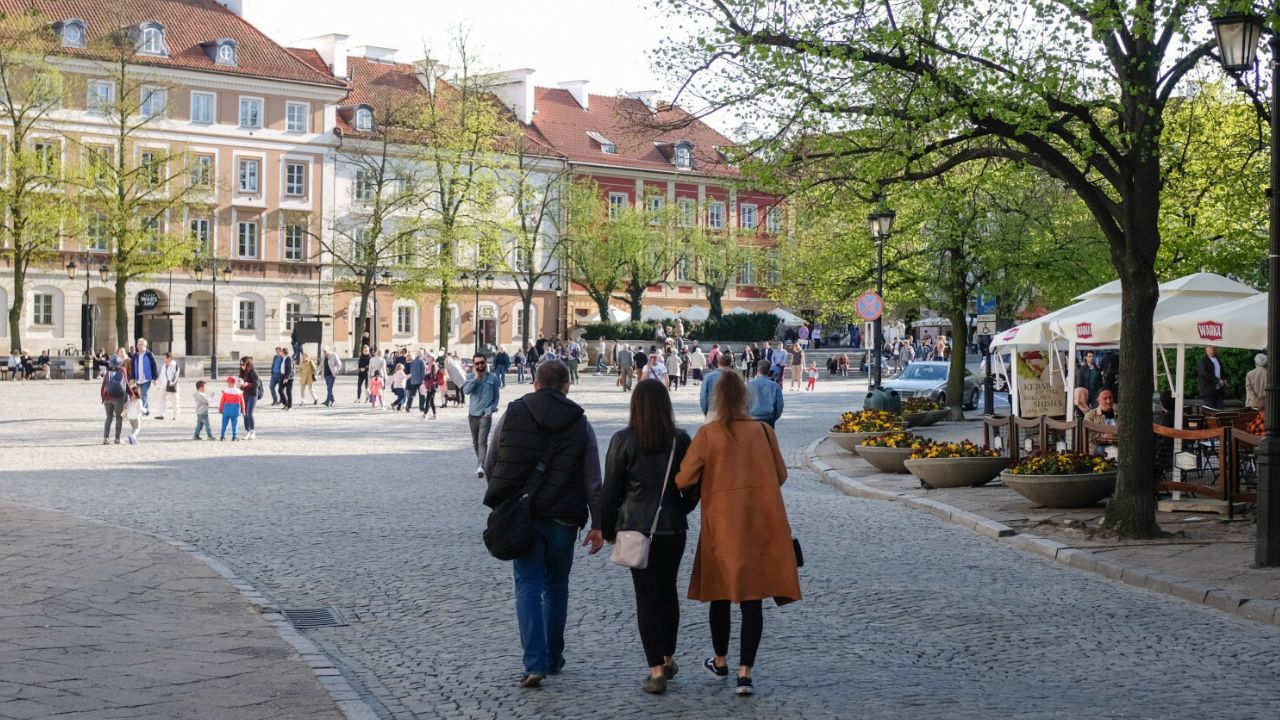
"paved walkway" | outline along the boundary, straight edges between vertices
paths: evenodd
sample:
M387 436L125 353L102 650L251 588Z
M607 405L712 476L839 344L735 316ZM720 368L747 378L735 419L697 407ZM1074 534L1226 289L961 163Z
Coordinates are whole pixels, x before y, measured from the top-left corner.
M1126 541L1098 531L1106 506L1077 509L1055 509L1036 506L998 481L976 488L925 490L913 476L880 472L867 462L823 439L808 450L808 463L834 485L852 495L885 500L895 500L972 528L979 532L1079 568L1122 579L1128 569L1129 582L1280 626L1280 568L1252 569L1257 517L1251 512L1229 521L1226 516L1210 513L1158 512L1157 522L1169 536L1152 540ZM916 433L942 440L969 439L982 442L982 425L971 421L917 429Z
M304 661L224 578L199 561L171 545L142 534L61 514L0 504L0 654L0 718L108 719L127 718L238 720L337 719L343 716Z

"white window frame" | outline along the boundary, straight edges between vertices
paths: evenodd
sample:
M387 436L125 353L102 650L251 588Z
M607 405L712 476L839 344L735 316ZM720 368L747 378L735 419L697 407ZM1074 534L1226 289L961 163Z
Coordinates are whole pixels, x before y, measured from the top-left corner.
M768 208L766 212L766 230L771 234L776 234L782 231L782 220L781 211L779 207L775 205Z
M752 262L746 260L740 268L738 274L736 284L740 286L755 287L756 285L755 269Z
M224 42L218 44L215 49L214 58L215 64L226 66L238 66L238 45L234 42ZM229 57L223 58L223 51L229 51Z
M91 252L107 252L109 248L109 234L106 225L108 218L103 212L88 213L86 225L86 247ZM96 238L94 228L100 228L100 236Z
M32 325L44 327L51 327L55 325L54 318L54 296L50 293L41 293L37 292L32 294Z
M285 300L283 312L284 316L283 332L292 332L296 323L302 314L303 304L299 301L295 301ZM296 308L296 312L292 310Z
M193 154L189 177L190 185L195 188L211 189L215 186L216 164L216 157L210 153L198 152ZM204 182L199 181L202 174ZM208 161L207 166L203 161Z
M676 280L679 282L688 282L692 273L693 265L693 259L690 253L687 251L681 255L679 262L676 265Z
M353 120L356 130L362 132L372 132L374 128L374 122L373 111L370 107L361 106L356 109Z
M237 326L240 331L253 331L257 329L256 324L257 314L256 310L257 302L253 300L240 299L238 302L238 319Z
M164 56L168 54L165 39L165 32L163 28L153 24L149 24L141 28L138 46L138 52L142 54Z
M686 169L692 168L692 147L686 143L680 143L675 146L673 157L673 163L677 168Z
M415 307L410 305L398 305L394 307L395 317L395 334L398 336L413 336L415 333Z
M686 198L678 200L680 219L680 223L682 227L688 227L693 226L696 222L696 201Z
M238 117L238 123L240 128L254 130L264 128L265 99L263 97L251 96L239 96ZM248 107L252 107L256 104L257 111L256 124L246 124L246 103L250 103Z
M55 177L60 177L65 164L63 155L64 147L61 140L55 137L44 136L31 139L31 145L32 155L41 162L45 161L39 148L44 147L51 147L57 149L52 158L53 166L49 174ZM40 172L44 172L45 168L41 167Z
M307 197L310 164L307 161L284 159L285 170L284 195L288 198L303 198ZM300 185L295 188L291 174L291 170L296 167L301 167L301 176L299 179Z
M76 21L64 23L61 29L60 38L63 47L74 48L84 48L86 45L86 28L84 24L77 19ZM68 31L74 28L79 34L78 40L71 38Z
M310 111L310 105L307 103L291 101L286 103L286 132L295 133L305 133L309 131ZM293 111L301 109L300 125L295 127L293 115Z
M212 226L209 218L199 217L190 219L189 227L192 236L196 242L200 243L202 249L207 250L212 250Z
M259 223L255 221L238 221L236 229L236 257L244 259L259 259L261 248L261 236ZM253 243L253 254L244 253L246 239L251 239Z
M114 80L92 79L88 81L86 106L87 113L97 115L106 115L114 108L116 90ZM106 90L105 99L99 94L98 90Z
M168 95L166 89L158 86L144 85L140 90L141 95L139 107L139 116L145 119L165 119L167 115ZM155 107L158 102L159 108Z
M620 192L610 192L608 196L609 207L608 216L611 220L620 216L629 203L629 197L626 193Z
M661 220L660 214L665 206L665 198L659 195L651 195L648 199L648 209L651 216L649 221L651 225L659 225Z
M285 262L303 262L306 258L306 234L303 226L296 223L287 223L282 230L282 251L281 256ZM296 229L296 238L298 241L296 257L291 256L290 246L291 234Z
M141 172L147 168L151 169L153 176L150 180L154 181L154 188L163 190L167 183L168 177L166 157L162 153L166 152L168 148L144 147L139 150L138 159L138 167ZM144 175L143 179L148 180Z
M202 91L192 91L190 94L190 123L200 125L211 125L216 123L217 115L217 94L212 92ZM197 103L197 98L208 100L208 119L198 119L196 115Z
M714 201L707 204L707 225L709 229L718 230L725 228L725 202Z
M741 203L739 210L739 219L740 227L744 229L753 230L757 228L759 223L758 205L750 203Z
M372 201L377 191L377 183L373 177L373 173L367 170L357 169L353 181L353 193L355 201L364 202ZM367 192L362 192L367 186Z
M242 156L237 158L236 167L237 177L236 181L237 193L244 195L260 195L262 186L262 172L263 160L258 157ZM251 189L246 189L246 175L245 170L250 166L246 163L253 163L252 167L256 168L252 174L253 185Z

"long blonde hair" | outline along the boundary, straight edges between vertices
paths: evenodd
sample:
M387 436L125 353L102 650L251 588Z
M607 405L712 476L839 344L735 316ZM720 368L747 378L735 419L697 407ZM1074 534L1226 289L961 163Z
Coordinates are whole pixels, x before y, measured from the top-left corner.
M717 421L722 423L727 431L732 434L731 424L735 420L741 420L750 419L747 409L747 392L745 383L738 373L730 371L722 371L717 377L713 394L712 411Z

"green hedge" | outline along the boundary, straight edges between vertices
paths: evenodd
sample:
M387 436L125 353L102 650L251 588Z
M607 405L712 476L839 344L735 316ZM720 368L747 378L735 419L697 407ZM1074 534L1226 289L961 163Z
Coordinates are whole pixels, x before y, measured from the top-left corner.
M718 319L701 322L685 322L685 338L706 341L728 340L754 342L774 339L778 318L772 314L767 313L729 314ZM584 338L588 340L652 340L655 336L658 322L654 321L605 322L582 325L585 331ZM675 321L665 321L664 326L671 327Z
M634 340L638 339L649 340L655 337L657 323L653 321L628 321L626 322L602 322L589 324L581 326L585 329L584 338L588 340Z
M1244 399L1244 378L1255 366L1254 358L1258 351L1249 349L1229 348L1218 348L1217 354L1226 383L1224 394L1225 399ZM1187 398L1200 398L1198 379L1198 363L1205 355L1203 347L1188 347L1186 353L1185 390ZM1171 349L1167 349L1166 355L1170 372L1176 371L1176 353ZM1159 366L1159 380L1158 387L1162 390L1168 387L1164 372L1164 365Z

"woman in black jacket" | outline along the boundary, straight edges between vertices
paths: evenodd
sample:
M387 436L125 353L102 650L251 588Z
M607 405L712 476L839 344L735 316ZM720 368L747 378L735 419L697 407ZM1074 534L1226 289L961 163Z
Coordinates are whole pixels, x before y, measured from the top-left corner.
M261 397L261 381L255 368L252 356L241 357L240 366L240 387L244 395L245 406L244 421L246 432L246 439L256 439L256 425L254 415L257 400Z
M631 401L629 426L614 435L607 453L602 505L602 527L606 541L613 542L618 531L631 530L648 533L658 512L657 528L652 537L647 568L631 570L636 596L637 620L650 674L643 686L644 692L659 693L666 691L667 681L678 672L674 656L679 624L679 602L676 581L686 542L686 516L697 504L697 494L683 494L674 486L674 478L691 443L690 435L676 427L669 393L660 380L646 379L637 384Z

